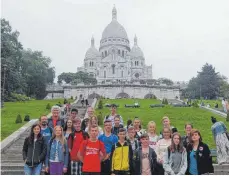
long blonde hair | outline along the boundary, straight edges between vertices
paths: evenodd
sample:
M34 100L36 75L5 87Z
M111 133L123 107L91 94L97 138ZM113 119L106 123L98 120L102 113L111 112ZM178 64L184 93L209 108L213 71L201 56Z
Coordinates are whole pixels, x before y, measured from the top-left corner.
M152 125L153 125L155 129L154 133L156 134L156 123L154 121L150 121L147 126L147 130L149 134L149 126Z
M61 134L60 141L63 146L67 143L67 142L64 136L63 128L60 126L55 126L55 127L52 134L52 139L55 139L56 137L56 129L59 128L61 129ZM65 147L63 147L63 152L65 152Z

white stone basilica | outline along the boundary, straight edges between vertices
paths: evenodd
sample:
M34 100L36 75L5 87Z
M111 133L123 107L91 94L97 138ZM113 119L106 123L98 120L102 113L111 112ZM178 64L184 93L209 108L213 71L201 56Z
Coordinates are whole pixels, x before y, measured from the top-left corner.
M124 28L117 20L117 12L115 6L112 11L112 20L107 26L104 30L102 34L102 39L100 40L100 44L99 51L95 48L94 39L92 36L91 43L91 47L87 50L84 61L84 67L78 67L76 71L81 71L89 73L93 75L97 80L98 84L108 84L112 82L129 82L133 80L141 80L152 79L152 65L148 67L145 63L144 55L141 49L137 43L137 38L135 35L134 42L134 46L130 50L130 45L128 37L126 32Z

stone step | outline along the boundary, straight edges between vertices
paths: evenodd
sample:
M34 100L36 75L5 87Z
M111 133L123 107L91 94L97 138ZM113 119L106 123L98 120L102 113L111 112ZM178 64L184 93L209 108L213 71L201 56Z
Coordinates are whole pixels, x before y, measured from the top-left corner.
M25 175L23 168L22 170L2 170L1 168L1 175Z
M24 162L23 161L19 163L1 163L1 170L23 170L24 166Z
M3 159L2 158L1 163L22 163L22 160L20 159L8 160L10 159Z

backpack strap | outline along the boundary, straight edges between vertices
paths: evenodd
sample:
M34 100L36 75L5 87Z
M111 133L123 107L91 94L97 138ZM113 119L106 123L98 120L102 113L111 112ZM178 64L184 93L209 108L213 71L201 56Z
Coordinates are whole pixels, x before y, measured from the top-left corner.
M49 144L49 151L48 155L50 159L50 152L51 154L50 150L51 152L51 147L54 139L52 138L51 137Z
M168 152L168 159L170 159L170 155L171 151L170 152L170 147L167 148Z

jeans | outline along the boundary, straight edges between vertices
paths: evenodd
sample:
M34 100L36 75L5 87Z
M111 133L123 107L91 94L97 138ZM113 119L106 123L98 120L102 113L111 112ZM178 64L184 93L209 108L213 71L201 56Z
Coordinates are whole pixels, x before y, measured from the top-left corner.
M42 167L42 163L38 164L37 166L31 167L30 167L26 164L24 165L24 169L25 175L40 175Z

